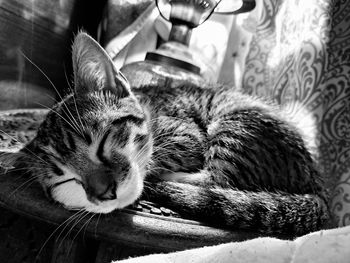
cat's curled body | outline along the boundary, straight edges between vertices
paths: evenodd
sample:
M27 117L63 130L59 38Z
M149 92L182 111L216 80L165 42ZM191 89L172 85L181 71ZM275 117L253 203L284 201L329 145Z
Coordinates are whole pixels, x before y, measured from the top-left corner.
M268 105L256 99L224 87L199 87L188 85L171 88L164 86L146 86L139 89L130 89L127 81L114 67L110 59L101 47L85 33L79 33L73 45L73 59L75 91L54 107L39 129L37 137L23 149L24 159L33 163L33 172L37 174L40 183L51 197L68 208L84 208L91 212L106 213L133 203L144 191L144 197L169 207L179 212L216 225L236 229L247 229L267 233L282 233L298 235L319 229L327 219L328 215L324 191L320 175L301 130L290 121L277 107ZM32 152L39 156L34 158Z
M311 154L312 149L306 144L302 129L295 124L285 111L239 92L233 92L231 88L219 87L205 87L185 86L174 88L143 86L141 97L150 102L150 108L155 110L152 131L154 138L153 166L158 169L149 175L149 181L155 174L157 183L146 189L146 197L174 208L176 210L217 225L252 229L267 233L275 232L300 234L320 228L328 216L325 204L326 196L318 170ZM301 119L306 116L298 115Z

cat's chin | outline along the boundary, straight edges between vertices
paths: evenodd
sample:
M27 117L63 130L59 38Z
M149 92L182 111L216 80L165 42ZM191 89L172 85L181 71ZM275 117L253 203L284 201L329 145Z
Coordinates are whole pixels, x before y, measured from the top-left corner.
M57 187L52 192L52 196L54 200L60 203L67 209L72 210L76 210L83 209L89 212L96 213L109 213L117 209L123 208L133 203L138 199L142 192L143 188L143 176L137 171L132 174L128 179L121 183L117 190L117 199L111 200L103 201L96 203L89 201L85 191L81 185L74 182Z

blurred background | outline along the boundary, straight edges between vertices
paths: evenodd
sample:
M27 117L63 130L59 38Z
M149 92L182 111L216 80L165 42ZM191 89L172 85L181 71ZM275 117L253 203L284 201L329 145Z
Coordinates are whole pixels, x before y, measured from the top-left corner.
M131 63L144 60L147 52L154 50L168 40L171 29L171 23L163 18L156 7L156 1L150 0L103 0L99 1L89 0L29 0L25 1L17 0L1 0L0 5L0 109L33 108L50 107L58 97L69 93L72 78L71 55L71 46L75 34L80 30L86 31L103 45L112 57L118 68ZM206 22L192 30L189 36L190 40L187 55L196 57L195 62L201 66L201 77L211 82L219 82L233 86L238 86L240 82L244 60L250 36L256 23L255 12L245 13L241 15L225 14L217 14L218 7ZM239 9L243 2L239 0L221 2L221 10L232 11ZM255 8L255 0L246 0L249 6L248 11ZM140 71L140 66L132 67L132 72ZM230 5L227 9L222 3Z
M72 43L74 33L83 28L91 34L96 37L97 28L102 15L103 9L107 1L103 0L98 1L90 0L25 0L2 0L0 4L0 109L40 107L39 103L50 107L56 95L53 85L62 93L67 87L67 80L71 80L71 70L70 47Z

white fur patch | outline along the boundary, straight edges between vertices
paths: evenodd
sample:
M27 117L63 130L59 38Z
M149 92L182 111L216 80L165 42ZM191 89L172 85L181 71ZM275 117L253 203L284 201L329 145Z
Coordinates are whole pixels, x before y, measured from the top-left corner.
M98 158L96 154L97 154L97 151L100 144L100 142L102 138L98 139L100 140L93 140L93 141L89 147L88 148L88 156L91 161L96 164L102 163L101 162Z
M119 207L117 208L121 208L131 204L141 195L143 188L143 175L139 172L137 168L135 167L130 170L131 174L127 178L127 179L120 184L117 190L117 194L118 196L117 200L119 201Z
M90 201L88 201L85 190L83 189L82 185L81 185L74 181L70 181L65 183L64 183L52 189L51 194L53 199L57 201L62 204L65 208L70 209L75 209L84 208L90 205Z
M283 113L282 113L285 117L287 121L293 125L301 135L309 152L315 157L318 155L317 147L318 143L317 132L317 125L316 120L312 113L306 109L303 105L297 102L292 103L288 104L282 106Z
M208 178L208 174L204 172L202 174L201 172L195 173L175 172L173 173L167 173L160 175L160 178L165 181L177 182L184 183L189 183L196 184L200 183L204 181Z

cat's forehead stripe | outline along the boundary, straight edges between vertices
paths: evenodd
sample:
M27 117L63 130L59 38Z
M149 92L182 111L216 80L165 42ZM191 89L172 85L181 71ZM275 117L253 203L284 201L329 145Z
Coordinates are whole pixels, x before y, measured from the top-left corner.
M144 117L134 115L130 114L124 116L122 116L116 119L111 122L112 125L118 125L122 123L129 122L131 122L137 125L139 125L143 123L145 119Z
M109 136L110 132L111 131L107 131L103 136L101 140L97 149L96 156L100 159L98 160L102 161L106 158L103 156L103 152L104 146L108 136Z

